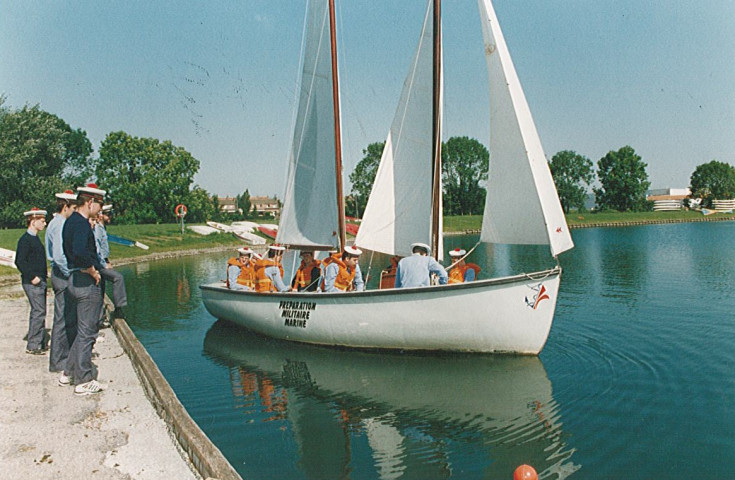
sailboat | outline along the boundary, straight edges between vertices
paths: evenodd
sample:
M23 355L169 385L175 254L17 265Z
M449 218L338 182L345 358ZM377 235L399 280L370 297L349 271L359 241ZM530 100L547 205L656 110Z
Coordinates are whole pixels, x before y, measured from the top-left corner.
M545 270L451 285L341 293L259 293L229 290L221 284L202 285L203 302L210 313L264 335L299 342L357 348L538 354L545 345L553 321L562 271L558 264ZM414 242L428 243L441 261L442 248L441 175L441 130L443 90L440 0L428 0L418 46L401 95L369 201L355 242L360 248L393 255L410 256L409 245ZM478 0L490 88L490 166L485 210L480 241L489 243L549 245L552 259L574 246L533 120L490 0ZM283 211L276 240L293 248L330 249L345 246L344 210L341 179L341 145L338 80L335 49L333 0L311 1L307 19L300 97Z

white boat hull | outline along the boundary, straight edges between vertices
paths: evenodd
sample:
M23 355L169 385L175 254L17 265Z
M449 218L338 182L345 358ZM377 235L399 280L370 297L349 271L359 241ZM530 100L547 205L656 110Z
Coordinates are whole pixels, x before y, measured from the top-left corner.
M201 286L204 305L211 314L265 335L280 339L316 344L358 348L538 354L545 344L552 324L560 281L561 270L557 268L546 271L461 284L407 289L394 289L347 293L260 293L230 290L220 283Z

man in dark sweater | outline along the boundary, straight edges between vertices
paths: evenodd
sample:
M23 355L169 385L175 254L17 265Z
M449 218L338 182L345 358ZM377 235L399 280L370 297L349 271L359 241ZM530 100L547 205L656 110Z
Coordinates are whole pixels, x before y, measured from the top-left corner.
M47 270L45 250L37 234L46 227L46 211L34 208L24 213L28 227L27 231L21 236L17 244L15 264L21 273L22 281L22 287L30 303L29 329L28 331L26 353L36 355L44 355L47 349L45 334L45 327L47 288Z
M71 214L64 224L62 232L62 246L71 275L68 284L69 299L76 305L77 321L77 334L71 346L64 374L75 382L74 394L79 395L90 395L99 393L107 387L97 382L93 375L91 356L93 347L99 331L99 320L103 304L99 272L102 267L98 257L94 235L88 219L97 215L103 204L105 192L92 183L77 189L76 211Z

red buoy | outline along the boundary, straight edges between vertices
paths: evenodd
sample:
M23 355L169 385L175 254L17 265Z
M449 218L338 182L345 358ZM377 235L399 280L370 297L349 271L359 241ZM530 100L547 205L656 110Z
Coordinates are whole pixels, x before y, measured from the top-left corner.
M537 473L533 467L523 464L525 465L521 465L515 470L513 480L538 480L538 476Z

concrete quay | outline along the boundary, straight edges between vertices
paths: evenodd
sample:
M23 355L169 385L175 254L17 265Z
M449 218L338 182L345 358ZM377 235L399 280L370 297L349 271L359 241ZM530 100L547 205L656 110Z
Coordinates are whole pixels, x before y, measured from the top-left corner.
M27 332L29 306L19 284L3 286L0 295L0 410L0 477L64 480L95 479L125 479L140 480L217 478L221 480L240 478L216 448L190 418L145 350L122 320L116 320L116 329L103 329L104 340L95 345L93 363L99 372L98 380L109 387L101 394L80 397L73 394L73 387L62 387L57 384L58 373L48 372L49 355L37 356L25 354L25 336ZM50 288L46 327L50 330L53 314L53 294Z

